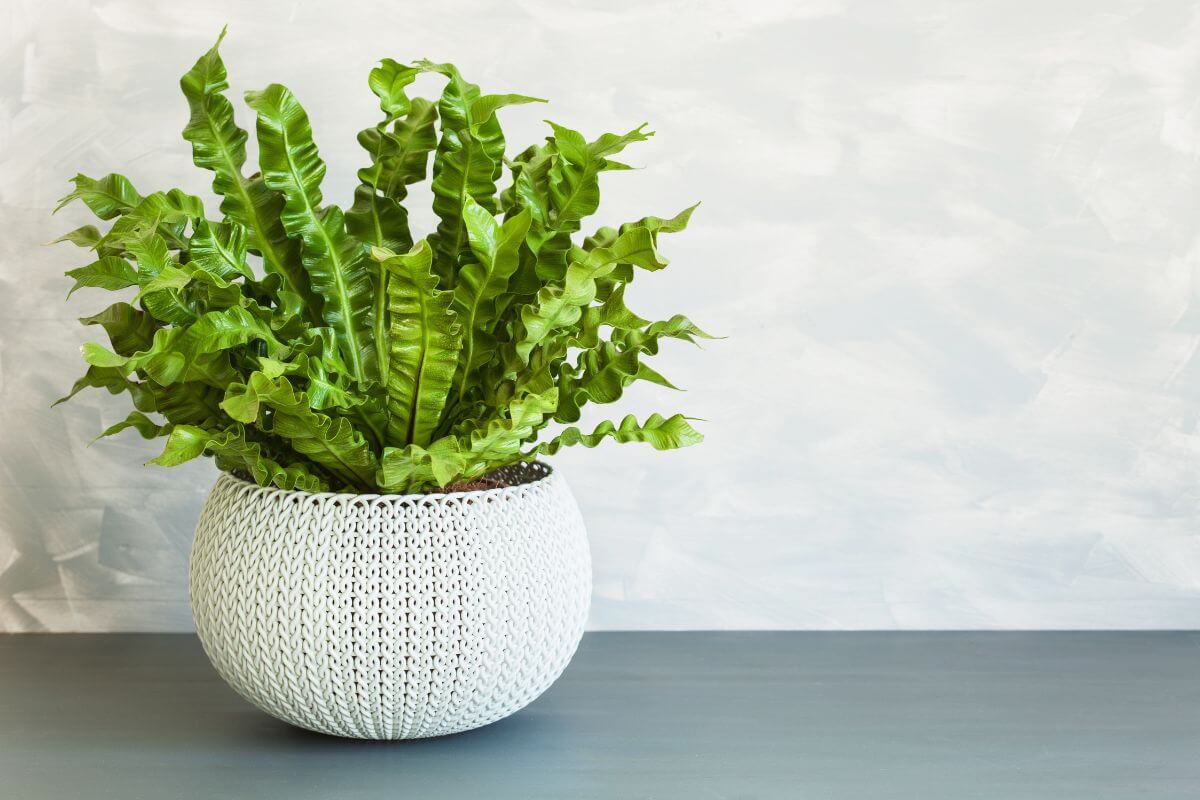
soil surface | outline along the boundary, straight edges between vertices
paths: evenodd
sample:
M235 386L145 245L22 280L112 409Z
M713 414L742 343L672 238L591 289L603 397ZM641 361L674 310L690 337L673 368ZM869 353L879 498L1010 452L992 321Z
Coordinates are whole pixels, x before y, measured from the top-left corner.
M475 491L502 488L507 488L511 485L509 482L493 478L481 478L473 481L453 483L441 488L440 491L445 493Z

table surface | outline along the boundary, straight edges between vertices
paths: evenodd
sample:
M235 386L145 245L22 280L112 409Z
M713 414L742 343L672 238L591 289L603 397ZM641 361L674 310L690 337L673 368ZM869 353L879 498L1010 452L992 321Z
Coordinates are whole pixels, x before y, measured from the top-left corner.
M1200 798L1200 632L954 633L688 633L590 633L561 680L529 708L492 726L455 736L408 742L364 742L327 737L293 728L254 710L221 682L190 635L0 635L0 800L223 798L471 798L537 800L588 798L854 798L858 800Z

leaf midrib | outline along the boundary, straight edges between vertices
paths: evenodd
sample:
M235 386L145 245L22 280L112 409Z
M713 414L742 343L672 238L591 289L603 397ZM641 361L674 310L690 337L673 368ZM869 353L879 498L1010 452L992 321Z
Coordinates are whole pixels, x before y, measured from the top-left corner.
M419 289L415 294L417 298L421 322L421 346L416 369L412 398L410 402L410 410L407 437L409 443L415 443L415 436L417 416L425 367L427 363L427 355L430 344L430 320L424 292Z
M216 124L215 117L208 101L213 95L205 95L202 101L205 120L222 159L225 163L230 178L245 207L249 220L256 234L257 243L265 261L273 267L290 285L295 283L288 275L274 242L267 234L266 223L261 217L260 210L249 193L248 182L242 174L225 139ZM291 286L301 298L307 308L309 304L301 286ZM225 99L225 103L232 111L232 105Z
M283 154L290 174L299 195L303 201L307 215L310 221L316 228L325 244L325 251L334 267L332 271L338 303L342 318L341 326L350 345L350 357L355 379L363 380L361 356L358 338L352 324L354 319L353 310L345 288L342 262L325 228L315 210L297 170L291 151L287 127L280 115L280 132L283 145Z

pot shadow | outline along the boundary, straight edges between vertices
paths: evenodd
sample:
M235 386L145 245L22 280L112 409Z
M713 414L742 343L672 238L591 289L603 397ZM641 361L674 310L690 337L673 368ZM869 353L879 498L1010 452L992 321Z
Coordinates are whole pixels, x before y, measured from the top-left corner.
M385 740L360 739L327 734L299 727L270 716L256 709L251 712L262 718L259 724L242 728L231 736L243 745L316 754L328 753L337 754L404 750L413 753L431 750L443 751L449 749L461 754L473 751L518 750L533 746L548 739L556 739L568 733L569 727L555 715L541 714L531 705L502 720L471 730L438 736L415 739Z
M122 787L121 793L92 796L294 797L298 800L394 796L398 785L411 796L495 797L497 787L522 784L529 776L553 774L562 783L590 770L587 744L602 733L603 725L576 710L558 685L514 715L482 728L437 738L393 741L347 739L300 729L258 710L221 680L192 636L123 636L113 633L97 639L64 637L33 647L26 645L17 664L22 701L4 709L10 724L0 726L0 755L5 747L4 733L27 728L32 771L42 770L46 786L75 774L95 774L103 786ZM70 754L74 772L50 764L46 752ZM580 796L573 788L556 796ZM0 651L0 661L16 659Z
M410 789L436 790L440 787L471 785L469 796L488 796L490 782L514 781L514 776L535 775L545 769L546 758L567 771L584 766L578 762L585 750L581 745L586 735L579 721L564 713L538 708L536 703L503 720L473 730L431 738L404 740L367 740L339 737L299 728L250 707L227 720L216 739L219 747L238 761L305 776L310 786L335 787L402 778Z
M298 800L394 796L401 785L407 796L494 797L496 787L521 786L533 776L545 776L548 769L555 771L557 781L572 781L587 768L588 723L550 704L536 702L506 719L469 731L434 738L389 741L363 740L332 736L295 727L257 709L224 686L206 682L181 693L138 698L133 691L115 691L90 698L88 720L65 721L55 733L56 745L86 754L105 771L142 777L144 793L123 796L293 797ZM178 786L204 787L204 794L180 795L163 793Z
M54 734L61 741L102 748L131 746L182 752L203 748L215 753L246 752L289 757L299 755L323 760L325 753L343 760L347 755L476 754L504 754L532 747L545 747L547 742L571 741L575 722L546 694L510 717L473 730L433 738L405 740L373 740L339 737L299 728L259 710L224 683L196 647L186 647L188 657L176 657L166 667L129 669L146 655L136 644L113 653L120 666L91 673L87 682L56 684L55 705L73 709ZM104 740L96 739L95 730L107 731Z

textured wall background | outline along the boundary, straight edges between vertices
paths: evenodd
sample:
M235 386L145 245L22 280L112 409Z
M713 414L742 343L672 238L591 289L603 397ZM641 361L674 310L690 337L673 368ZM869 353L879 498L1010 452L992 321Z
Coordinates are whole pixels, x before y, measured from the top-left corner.
M655 2L572 4L554 0L411 2L404 1L140 3L121 0L8 0L0 23L0 630L188 629L184 576L191 528L213 471L205 464L164 471L139 466L157 447L132 436L85 448L93 434L125 414L123 401L93 392L62 408L47 407L82 371L74 349L88 334L73 321L102 302L83 291L66 304L63 270L83 263L70 245L39 246L87 218L81 209L47 217L71 174L125 171L144 192L175 185L203 194L208 178L190 165L177 79L229 21L226 55L236 91L286 81L308 107L331 175L327 197L348 204L361 154L352 136L377 117L365 74L379 57L453 59L488 89L548 96L554 105L504 111L513 144L541 136L547 114L594 134L651 120L659 135L630 156L646 170L609 177L603 220L670 213L703 198L691 231L668 242L674 268L640 279L632 300L643 315L683 312L730 338L701 352L673 347L661 365L689 394L632 391L620 412L680 409L708 419L706 446L667 455L629 445L559 456L589 519L596 562L595 628L900 628L1194 627L1200 624L1200 309L1196 299L1200 251L1200 14L1191 2Z

